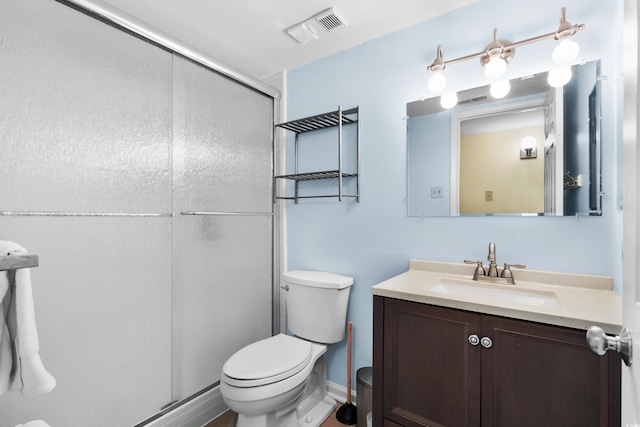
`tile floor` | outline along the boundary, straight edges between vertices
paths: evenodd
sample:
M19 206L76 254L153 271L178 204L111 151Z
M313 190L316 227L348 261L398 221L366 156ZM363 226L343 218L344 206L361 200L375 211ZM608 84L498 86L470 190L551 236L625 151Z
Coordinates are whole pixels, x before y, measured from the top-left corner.
M226 412L205 426L206 427L235 427L236 418L236 414L231 411ZM320 427L343 427L344 425L337 420L335 415L337 408Z

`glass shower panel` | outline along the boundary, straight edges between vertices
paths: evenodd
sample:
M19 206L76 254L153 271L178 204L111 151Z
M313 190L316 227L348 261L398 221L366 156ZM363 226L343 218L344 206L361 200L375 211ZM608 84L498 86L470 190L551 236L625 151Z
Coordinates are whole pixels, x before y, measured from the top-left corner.
M172 54L55 1L45 0L18 2L2 0L0 12L0 52L2 59L0 70L0 134L4 164L13 163L12 167L0 167L0 211L143 212L171 212L171 170L170 166Z
M56 388L50 393L37 397L25 398L18 392L8 392L0 396L0 427L12 427L34 419L42 419L52 426L77 427L130 427L152 415L170 401L171 339L171 218L0 217L0 232L3 239L15 241L40 257L40 266L31 270L34 304L40 344L40 353L44 366L57 380Z
M270 212L272 208L273 99L185 59L176 56L174 63L174 162L175 208L183 210L207 210L241 212Z
M245 345L271 335L272 279L272 217L264 213L271 213L273 100L188 60L176 57L174 61L174 206L173 399L181 399L219 381L222 364L234 352ZM182 215L183 212L202 212L206 215ZM236 215L226 216L219 213L230 213Z
M269 336L271 332L271 218L266 216L235 216L231 217L211 216L178 216L174 223L174 280L173 303L174 310L173 345L173 398L178 400L187 397L220 380L222 366L228 357L243 346Z
M33 269L34 293L43 362L59 383L52 393L31 400L14 393L6 393L0 397L0 427L11 427L39 417L54 426L129 427L152 415L172 400L184 398L219 380L222 363L236 349L271 334L272 256L272 203L273 99L70 8L63 1L39 0L24 2L0 0L0 53L4 57L0 73L0 140L3 150L3 166L0 171L0 239L14 240L40 256L40 267ZM202 216L180 215L188 210L243 213L231 216Z
M19 216L0 216L0 239L14 240L40 256L40 266L32 271L42 361L58 382L52 393L26 400L18 393L6 393L0 397L0 427L11 427L40 417L53 426L128 427L153 414L171 400L171 272L172 232L171 207L172 54L55 1L41 0L23 2L0 1L0 52L4 61L0 71L0 132L3 166L0 170L0 211ZM147 213L168 215L164 217L136 217L76 216L101 213ZM73 216L49 216L60 212Z

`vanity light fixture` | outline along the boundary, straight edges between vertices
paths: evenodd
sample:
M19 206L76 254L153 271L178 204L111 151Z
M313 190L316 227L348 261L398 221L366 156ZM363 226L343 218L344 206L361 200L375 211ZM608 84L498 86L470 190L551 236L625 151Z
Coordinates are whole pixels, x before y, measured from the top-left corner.
M443 54L443 50L442 45L439 45L437 49L437 56L433 64L428 68L434 73L429 80L428 85L429 90L434 93L439 93L445 88L446 84L446 79L442 72L444 68Z
M570 38L576 33L575 32L585 27L582 24L582 28L576 28L579 26L573 26L566 21L566 9L564 6L561 10L560 26L556 32L554 38L559 42L552 52L552 59L554 63L563 66L569 65L578 57L580 48L578 44Z
M537 141L535 137L531 136L525 136L521 141L520 159L533 159L537 158L537 151L536 147L537 145Z
M495 28L493 34L493 41L486 46L484 52L486 53L480 57L481 63L484 68L485 76L490 79L497 79L503 76L506 71L508 62L512 59L515 52L515 48L509 48L510 41L504 40L497 40L497 28Z
M429 90L434 93L439 93L444 90L446 79L443 73L447 66L471 59L479 58L487 79L499 79L506 71L508 63L514 58L516 46L518 47L551 38L553 38L559 42L552 54L552 60L557 64L563 67L568 67L577 57L579 53L579 45L570 38L577 32L585 28L585 24L577 24L573 25L566 21L566 8L562 7L561 12L560 25L556 31L513 43L507 40L497 38L497 29L494 29L493 41L487 45L483 51L469 55L446 61L443 58L443 45L438 45L436 60L427 68L433 72L428 84ZM549 79L560 86L567 83L572 76L569 69L569 79L566 79L566 70L560 67L562 78L556 77Z

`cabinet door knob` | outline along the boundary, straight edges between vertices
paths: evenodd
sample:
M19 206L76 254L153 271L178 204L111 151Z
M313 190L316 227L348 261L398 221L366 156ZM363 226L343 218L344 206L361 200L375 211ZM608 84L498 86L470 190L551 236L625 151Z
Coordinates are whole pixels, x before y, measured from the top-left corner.
M474 334L468 337L468 340L470 344L475 346L479 344L480 342L480 340L478 336Z
M492 340L488 337L483 337L480 342L483 347L488 348L492 347Z

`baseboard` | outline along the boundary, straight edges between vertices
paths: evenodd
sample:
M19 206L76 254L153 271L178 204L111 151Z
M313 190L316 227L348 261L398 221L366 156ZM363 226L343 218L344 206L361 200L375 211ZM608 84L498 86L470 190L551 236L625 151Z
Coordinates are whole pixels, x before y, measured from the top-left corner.
M343 404L346 403L346 387L332 382L327 380L327 389L328 395L338 402ZM355 406L356 400L356 391L351 389L351 401Z
M148 423L144 424L144 427L202 427L218 416L225 412L228 408L224 402L218 386L217 386L168 412L160 417Z

